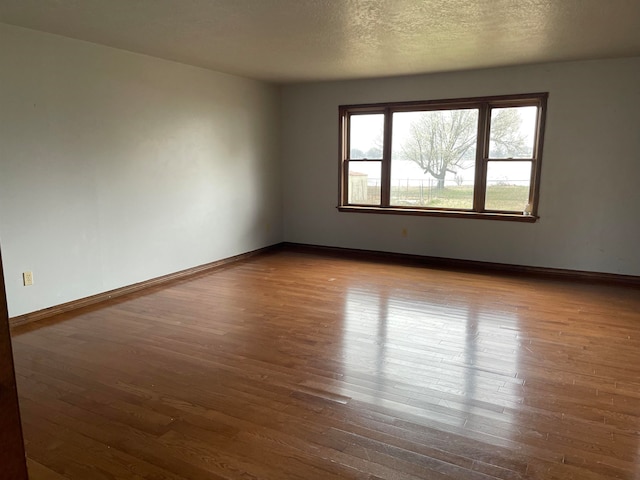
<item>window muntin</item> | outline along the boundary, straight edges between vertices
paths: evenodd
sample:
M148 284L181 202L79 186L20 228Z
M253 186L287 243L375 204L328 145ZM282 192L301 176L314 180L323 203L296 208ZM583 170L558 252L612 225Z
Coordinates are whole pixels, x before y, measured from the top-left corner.
M528 220L536 220L537 210L542 140L547 93L454 100L347 106L340 106L341 134L341 173L340 210L389 212L440 215L462 214L487 218L504 217L524 217Z

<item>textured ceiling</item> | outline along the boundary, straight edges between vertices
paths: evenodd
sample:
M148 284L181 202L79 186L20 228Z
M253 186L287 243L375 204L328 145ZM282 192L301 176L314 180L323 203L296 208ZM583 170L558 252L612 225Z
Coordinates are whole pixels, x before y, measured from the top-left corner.
M0 22L17 25L234 74L283 83L302 81L375 77L556 61L631 56L640 55L640 0L71 0L0 0Z

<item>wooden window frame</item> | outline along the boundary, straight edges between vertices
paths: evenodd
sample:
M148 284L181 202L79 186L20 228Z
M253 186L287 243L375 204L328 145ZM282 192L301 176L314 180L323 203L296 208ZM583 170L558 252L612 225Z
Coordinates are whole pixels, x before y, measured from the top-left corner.
M338 211L345 212L378 213L488 219L517 221L533 223L538 219L538 211L542 155L548 92L511 95L454 99L339 106L339 188ZM477 109L479 114L476 153L473 209L453 209L443 208L391 206L391 167L393 112L451 110L464 108ZM489 147L491 112L493 108L534 106L538 109L532 158L489 158ZM491 162L510 162L522 161L531 162L531 175L529 197L530 212L518 212L485 209L487 182L487 170ZM349 159L350 147L350 116L362 114L384 114L383 143L382 159ZM369 205L349 203L349 164L358 161L381 161L381 198L380 205Z

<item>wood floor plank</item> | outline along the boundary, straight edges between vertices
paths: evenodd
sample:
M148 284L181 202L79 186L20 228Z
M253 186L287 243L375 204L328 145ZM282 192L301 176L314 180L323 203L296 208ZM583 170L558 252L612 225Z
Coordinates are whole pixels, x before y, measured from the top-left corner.
M151 479L444 479L636 479L640 473L640 291L635 287L430 268L285 250L258 256L227 267L14 329L13 346L31 480Z
M41 480L67 480L67 478L61 475L46 467L32 459L27 459L27 465L30 478L37 478Z

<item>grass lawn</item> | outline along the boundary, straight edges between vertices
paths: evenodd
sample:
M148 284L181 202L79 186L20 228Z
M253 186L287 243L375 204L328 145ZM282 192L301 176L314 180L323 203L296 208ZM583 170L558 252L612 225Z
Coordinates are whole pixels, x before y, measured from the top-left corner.
M443 189L412 187L404 188L392 187L391 196L392 205L440 208L471 209L473 202L473 186L448 186ZM486 202L486 209L522 212L528 200L529 192L529 186L499 185L487 187Z

